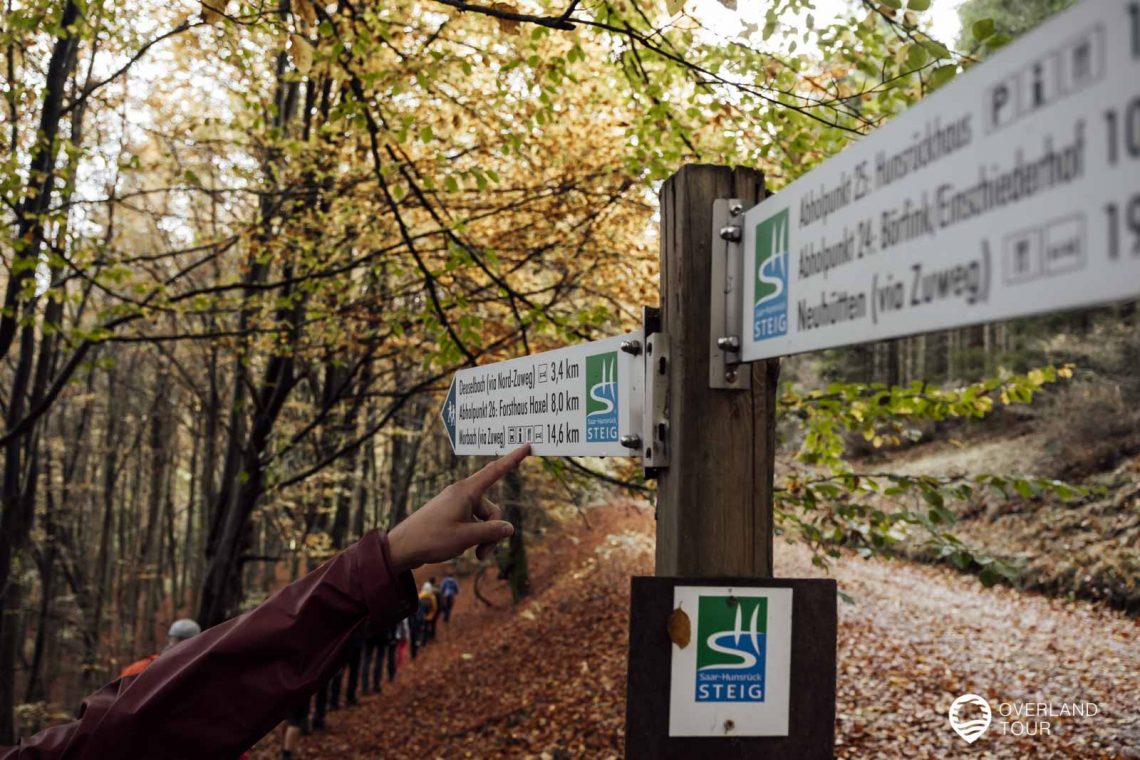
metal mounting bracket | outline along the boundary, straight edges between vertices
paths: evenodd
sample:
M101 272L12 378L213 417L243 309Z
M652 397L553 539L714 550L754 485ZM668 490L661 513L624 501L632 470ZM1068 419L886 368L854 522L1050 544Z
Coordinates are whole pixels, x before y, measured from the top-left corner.
M740 356L744 281L743 270L743 203L737 199L717 199L713 206L710 306L710 339L709 386L716 389L745 390L750 388L751 373L746 366L742 366Z
M644 351L644 400L642 414L641 454L646 479L656 478L658 471L669 466L670 454L668 442L669 436L669 377L670 347L668 335L661 331L660 309L645 307L643 313L645 342Z

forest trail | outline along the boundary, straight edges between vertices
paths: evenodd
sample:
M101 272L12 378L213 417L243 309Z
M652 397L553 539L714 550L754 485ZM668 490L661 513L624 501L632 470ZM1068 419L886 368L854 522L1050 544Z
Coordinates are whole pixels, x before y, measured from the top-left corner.
M959 757L1140 758L1140 726L1133 697L1140 692L1140 622L1092 603L1064 601L1002 587L986 589L974 579L945 568L892 560L844 558L831 569L855 604L840 603L837 755L844 758L893 757L938 758ZM629 574L652 572L653 516L650 509L628 503L587 510L590 526L575 522L531 544L533 595L513 610L506 607L503 583L485 580L483 593L501 606L489 609L475 601L468 576L450 628L441 625L441 637L379 695L330 715L328 730L305 738L299 758L601 758L622 757ZM1002 736L998 722L970 747L949 730L945 714L954 697L973 690L992 702L1093 702L1100 708L1096 717L1052 719L1051 736ZM819 575L803 546L777 543L777 571L786 578ZM277 758L280 736L277 731L261 743L252 758Z

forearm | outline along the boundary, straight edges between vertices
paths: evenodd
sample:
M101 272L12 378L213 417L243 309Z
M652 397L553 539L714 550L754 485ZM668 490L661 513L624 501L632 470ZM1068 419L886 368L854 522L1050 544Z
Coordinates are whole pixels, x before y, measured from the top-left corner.
M164 654L137 677L115 681L86 701L78 721L42 732L17 747L0 748L0 760L16 758L236 758L330 676L339 665L348 639L369 614L381 628L407 617L417 606L417 594L409 570L422 564L449 560L473 545L481 560L514 531L498 507L483 499L483 493L527 456L530 446L523 446L443 491L393 529L390 540L375 531L309 575L286 588L251 612L204 632Z
M397 574L389 555L386 538L375 531L310 574L287 587L252 611L215 627L165 653L137 677L110 684L86 702L79 721L42 732L19 746L0 751L0 758L112 758L236 757L272 728L298 702L309 697L339 666L341 653L356 627L371 615L378 625L387 627L410 614L417 598L410 573Z

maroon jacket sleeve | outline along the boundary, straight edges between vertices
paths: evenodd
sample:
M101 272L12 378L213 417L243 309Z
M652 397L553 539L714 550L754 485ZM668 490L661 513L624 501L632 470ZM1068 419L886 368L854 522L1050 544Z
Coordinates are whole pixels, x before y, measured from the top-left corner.
M392 571L386 535L374 531L308 575L285 588L253 610L213 628L167 651L138 676L116 680L85 700L77 721L45 730L14 747L0 747L0 760L43 758L196 758L234 758L248 749L307 698L341 665L341 654L355 629L369 617L385 628L409 615L418 601L411 572L396 576Z

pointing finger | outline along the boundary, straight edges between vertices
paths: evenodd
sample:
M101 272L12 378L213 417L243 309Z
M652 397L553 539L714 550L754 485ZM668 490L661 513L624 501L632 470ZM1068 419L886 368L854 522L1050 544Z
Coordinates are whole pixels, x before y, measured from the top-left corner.
M486 558L494 549L495 545L501 540L506 539L514 533L514 526L510 522L496 520L472 525L468 528L471 542L477 544L476 557L481 560Z
M489 464L468 478L467 482L474 490L476 494L480 495L519 464L524 459L530 454L530 444L525 444L497 460Z
M503 520L503 509L484 495L479 500L474 511L475 517L483 521L480 525L505 525L510 526L513 533L513 527L510 523ZM484 541L479 543L476 550L476 557L480 560L485 559L494 549L499 539L489 541Z
M485 496L482 496L474 509L474 513L477 518L484 521L495 520L499 520L503 518L503 509Z

